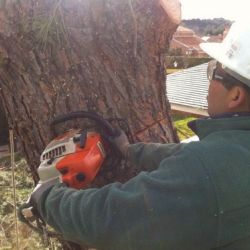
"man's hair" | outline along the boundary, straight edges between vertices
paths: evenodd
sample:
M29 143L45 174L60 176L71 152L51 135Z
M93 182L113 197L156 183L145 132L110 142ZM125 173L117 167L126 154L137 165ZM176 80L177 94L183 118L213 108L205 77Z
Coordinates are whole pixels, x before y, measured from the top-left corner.
M222 64L218 62L217 63L216 69L216 74L220 75L223 79L221 82L225 88L229 90L236 86L241 87L246 90L246 91L249 95L250 98L250 87L249 87L244 83L234 77L225 71L225 70Z

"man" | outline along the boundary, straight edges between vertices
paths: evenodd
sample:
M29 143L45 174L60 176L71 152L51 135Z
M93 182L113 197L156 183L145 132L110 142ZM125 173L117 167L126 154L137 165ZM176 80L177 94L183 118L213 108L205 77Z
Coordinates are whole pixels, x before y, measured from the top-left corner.
M31 197L39 212L46 222L63 234L66 239L76 242L93 246L99 249L118 250L201 250L211 249L236 250L250 249L250 77L250 29L248 25L240 26L235 22L223 44L202 44L202 49L218 61L209 62L208 71L208 77L210 81L208 97L208 112L211 118L193 121L190 126L199 137L200 141L187 144L149 144L141 143L130 145L124 135L114 139L121 151L133 163L146 168L149 172L142 172L125 184L115 183L96 189L76 190L66 187L62 184L52 185L53 180L45 183L40 191L34 191Z

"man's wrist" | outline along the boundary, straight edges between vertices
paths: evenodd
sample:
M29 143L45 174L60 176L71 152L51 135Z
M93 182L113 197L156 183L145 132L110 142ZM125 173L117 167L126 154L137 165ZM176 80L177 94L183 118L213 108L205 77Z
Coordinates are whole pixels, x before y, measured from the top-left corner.
M39 183L37 185L33 191L30 198L30 202L35 208L42 197L43 195L43 194L53 187L55 184L59 183L59 176L48 181Z

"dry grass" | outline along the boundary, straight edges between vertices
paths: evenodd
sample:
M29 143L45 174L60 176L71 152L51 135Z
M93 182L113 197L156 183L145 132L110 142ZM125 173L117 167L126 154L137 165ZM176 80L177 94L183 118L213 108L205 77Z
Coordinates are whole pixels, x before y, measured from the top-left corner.
M10 158L11 157L7 156L0 159L0 225L0 250L34 250L32 249L40 250L59 249L56 242L52 242L49 247L45 247L39 235L31 230L28 226L18 221L17 220L18 230L16 233L15 226L16 222L14 205L13 188L11 177ZM27 168L25 160L18 155L16 155L15 174L16 194L17 206L25 202L27 199L33 188L33 182L31 177L27 173Z

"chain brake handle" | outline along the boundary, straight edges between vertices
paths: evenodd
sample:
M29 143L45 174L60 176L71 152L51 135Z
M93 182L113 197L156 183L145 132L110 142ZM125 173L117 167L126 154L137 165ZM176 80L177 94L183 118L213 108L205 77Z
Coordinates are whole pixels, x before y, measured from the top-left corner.
M77 112L72 112L67 114L61 115L58 116L51 121L50 125L51 131L52 131L54 135L56 135L55 128L55 126L61 123L63 123L67 121L76 119L81 118L88 119L92 120L96 122L96 124L101 125L105 130L108 136L116 136L118 131L112 127L110 123L102 117L99 115L95 113L86 111L75 111Z

